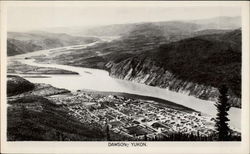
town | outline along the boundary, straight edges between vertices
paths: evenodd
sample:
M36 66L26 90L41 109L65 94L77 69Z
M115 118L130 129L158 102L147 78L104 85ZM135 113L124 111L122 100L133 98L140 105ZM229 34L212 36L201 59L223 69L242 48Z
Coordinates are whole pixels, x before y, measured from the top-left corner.
M172 133L176 133L191 134L203 136L208 136L216 131L214 127L215 123L215 119L207 115L202 115L201 113L194 111L195 112L190 112L178 110L174 108L164 106L164 104L155 101L149 100L127 98L123 96L111 95L103 95L93 96L93 94L86 92L78 91L72 93L72 95L65 96L61 97L50 97L50 99L58 105L62 105L66 109L69 111L68 114L79 121L84 124L91 124L95 123L101 127L109 126L110 130L116 133L130 138L137 139L143 139L145 136L150 139L151 138L166 136L170 135Z

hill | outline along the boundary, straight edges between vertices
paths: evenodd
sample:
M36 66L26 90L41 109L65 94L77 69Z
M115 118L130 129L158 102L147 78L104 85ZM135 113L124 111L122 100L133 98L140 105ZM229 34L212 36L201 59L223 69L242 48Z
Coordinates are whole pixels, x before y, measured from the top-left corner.
M227 85L230 90L230 99L232 106L240 107L241 101L241 29L231 30L206 30L193 34L188 35L188 37L180 40L176 39L171 40L167 40L158 29L151 25L145 25L144 28L141 27L115 41L108 43L101 43L84 49L74 50L69 54L65 54L48 59L64 64L92 68L107 69L110 73L110 75L117 78L129 80L168 89L179 92L183 92L206 100L216 100L218 96L218 88L222 83ZM40 57L40 61L48 60Z
M66 33L71 35L80 36L122 36L128 34L136 28L147 24L151 24L155 26L160 28L163 32L167 30L169 34L169 30L173 31L180 30L192 32L210 29L216 29L225 30L236 29L241 27L241 18L237 16L238 17L227 17L221 16L219 17L210 18L206 19L190 20L170 21L148 22L131 23L123 24L119 24L107 25L92 27L80 27L82 26L74 27L67 27L47 28L43 30L45 31L55 33Z
M210 29L220 29L225 30L236 29L241 27L241 18L237 16L238 17L229 17L219 16L221 17L216 17L212 18L195 20L170 21L148 22L135 23L123 24L118 24L101 26L89 28L83 28L81 29L80 27L76 28L61 28L61 31L67 31L75 35L79 35L86 36L84 35L101 36L122 36L127 34L131 32L135 29L144 25L148 25L150 24L157 27L162 31L164 36L167 36L167 34L179 31L193 33L191 32ZM49 29L46 30L50 31L54 31L54 29L49 30ZM183 34L185 33L181 33L179 34Z
M7 96L11 96L15 95L29 91L33 90L35 87L36 86L32 83L18 76L8 75L7 78L8 76L7 85Z
M158 86L176 91L184 91L190 94L204 99L215 98L219 95L216 88L222 84L226 84L230 89L230 94L232 97L235 106L239 106L241 94L241 29L219 34L204 35L186 39L162 45L158 48L154 50L136 54L128 58L113 62L109 66L111 76L143 83L154 86Z
M66 34L56 33L38 32L28 33L8 32L7 39L7 55L10 56L38 50L54 48L59 47L74 45L79 45L94 42L100 39L93 37L79 37L73 36Z
M220 17L218 18L187 22L179 21L174 21L149 23L129 24L130 28L126 29L126 26L114 25L116 27L124 27L120 29L115 27L115 33L110 32L113 35L122 35L119 39L111 42L99 43L93 46L88 47L85 49L77 49L73 50L69 53L52 57L38 57L40 61L48 60L58 62L64 64L83 67L105 69L109 71L111 76L122 79L134 81L150 85L169 89L174 91L186 93L202 99L211 100L216 100L218 96L218 88L221 83L226 84L230 90L230 99L232 106L241 107L241 40L240 17ZM218 27L222 29L214 29L214 25L218 24L218 21L224 21L223 25L229 25ZM228 29L231 25L238 28L236 30ZM118 34L123 28L125 33ZM205 23L214 23L209 26ZM104 29L106 34L110 31Z
M193 20L189 22L197 24L201 26L201 29L236 29L241 27L241 17L237 16L236 17L232 17L220 16L221 17L216 17L208 19Z
M70 65L88 67L105 69L105 65L110 61L118 61L123 60L135 54L142 53L150 51L153 51L161 45L181 40L183 39L206 34L216 34L225 33L231 30L219 30L215 29L196 31L197 25L188 23L178 22L170 22L166 23L158 23L157 25L152 23L146 23L134 26L131 32L124 34L117 40L107 43L100 43L94 46L89 47L86 49L75 50L70 53L70 56L64 55L59 56L54 58L59 60L59 61ZM65 58L68 61L63 62ZM95 54L97 50L99 54Z

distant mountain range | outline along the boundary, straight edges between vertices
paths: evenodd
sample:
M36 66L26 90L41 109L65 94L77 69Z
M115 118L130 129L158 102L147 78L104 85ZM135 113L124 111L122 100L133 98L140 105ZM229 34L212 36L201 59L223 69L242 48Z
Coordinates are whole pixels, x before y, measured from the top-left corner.
M118 24L101 26L89 27L77 26L79 27L65 27L47 28L43 30L48 32L55 33L66 33L71 35L82 36L121 36L125 34L127 34L133 30L134 30L134 28L144 24L148 24L150 23L156 26L162 27L166 27L166 26L174 28L175 24L182 26L178 28L186 29L185 22L187 25L191 25L195 26L193 30L197 31L201 30L210 29L236 29L241 27L241 17L237 16L238 17L227 17L221 16L223 17L216 17L207 19L191 20L171 21L149 22L132 23L126 24ZM182 23L183 24L178 24L178 23Z
M38 31L36 32L28 33L8 32L7 37L7 55L10 56L39 50L60 47L72 45L79 45L93 42L99 40L98 38L92 37L86 37L72 36L67 34L61 33L51 33Z
M241 21L240 17L218 17L218 18L199 20L187 21L172 21L147 23L125 24L106 26L79 31L77 35L92 35L97 36L106 35L114 36L121 35L120 39L107 43L100 43L94 46L89 47L86 49L80 49L73 50L68 56L67 54L53 58L53 60L59 61L64 64L85 67L104 69L108 70L111 76L118 78L137 82L169 89L173 91L186 93L202 99L211 100L216 100L218 96L218 87L222 84L226 84L230 90L230 102L232 106L241 107ZM27 48L36 48L33 37L27 36L30 40L24 42L31 42ZM8 54L13 48L10 43L8 46ZM19 47L18 42L10 42L16 46ZM12 39L11 35L8 35L8 42ZM59 39L66 43L67 39ZM22 41L25 39L21 37L23 39L17 39ZM67 43L71 45L73 42Z
M141 40L145 41L144 44L152 44L152 42L157 44L176 41L186 38L202 35L216 33L221 33L226 32L232 29L241 28L241 17L217 17L215 18L198 20L186 21L173 21L144 23L124 24L111 25L103 26L92 28L78 28L74 29L68 28L59 28L45 29L49 32L37 31L33 31L24 33L20 32L8 32L8 38L7 42L8 52L8 56L29 52L39 50L65 46L72 45L76 45L88 43L98 40L97 38L91 36L122 36L123 40L132 41L137 41ZM142 46L143 44L139 45Z
M241 18L239 17L214 17L216 18L202 19L197 20L177 21L173 21L151 22L138 23L126 24L118 24L114 25L100 26L92 28L86 28L84 29L78 28L78 30L74 31L71 30L72 34L77 35L84 35L115 36L121 36L127 34L135 29L144 25L149 25L154 26L163 31L164 35L167 36L167 34L172 33L178 32L182 34L187 34L192 32L197 31L208 29L234 29L241 28ZM64 28L60 29L67 32L67 28L63 29ZM70 31L69 27L68 31Z
M205 19L195 20L189 21L192 23L193 23L197 24L201 26L201 29L236 29L241 27L241 17L237 16L235 17L217 17L209 19Z

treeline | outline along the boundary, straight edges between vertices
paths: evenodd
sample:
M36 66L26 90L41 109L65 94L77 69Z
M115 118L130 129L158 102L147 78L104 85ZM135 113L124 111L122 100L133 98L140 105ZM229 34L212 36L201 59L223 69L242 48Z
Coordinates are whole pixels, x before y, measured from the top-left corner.
M212 134L208 136L204 136L191 134L178 133L174 133L172 134L171 134L167 136L157 137L157 136L153 138L147 138L146 142L147 141L219 141L218 136L217 134ZM241 141L241 136L237 136L231 135L228 139L228 141Z

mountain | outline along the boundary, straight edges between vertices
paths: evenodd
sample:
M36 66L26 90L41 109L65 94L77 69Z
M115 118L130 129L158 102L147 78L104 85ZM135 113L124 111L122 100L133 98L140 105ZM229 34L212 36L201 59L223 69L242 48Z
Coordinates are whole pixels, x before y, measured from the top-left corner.
M86 49L79 50L71 53L71 58L68 62L68 64L77 66L90 67L97 67L105 70L105 64L109 61L118 61L139 53L142 52L152 51L156 51L155 48L158 48L160 45L178 41L184 39L202 35L212 34L216 35L217 34L226 33L232 30L216 29L197 30L201 28L199 25L191 23L176 21L172 21L170 22L143 23L137 24L130 24L131 27L127 29L123 28L125 33L117 40L113 41L109 43L102 43L95 46L89 47ZM113 25L116 27L123 27L120 25ZM100 53L99 55L94 51L98 51ZM111 35L119 35L113 33ZM63 61L63 57L59 58ZM104 26L104 31L106 30ZM69 56L66 58L69 59Z
M158 29L162 31L164 36L168 36L166 35L170 33L183 32L191 32L200 29L200 26L196 24L188 22L176 21L166 21L162 22L145 22L141 23L123 24L119 24L103 26L85 29L84 31L84 29L80 32L78 34L86 35L101 36L122 36L128 34L137 29L137 30L141 28L145 28L145 26L150 26Z
M100 36L121 36L128 33L138 25L138 24L134 23L136 24L118 24L102 26L97 27L89 28L86 30L84 31L83 29L80 33L83 35L87 35Z
M192 33L192 37L196 36L205 35L217 34L224 33L232 31L232 29L205 29L203 30L194 31L196 32Z
M66 31L73 35L86 36L121 36L125 35L129 33L135 29L144 25L148 25L150 24L153 26L158 27L162 31L164 36L166 36L170 33L183 32L179 34L185 34L188 32L190 33L196 31L211 29L221 29L226 30L241 28L241 17L226 17L222 16L218 17L205 19L193 20L171 21L149 22L132 23L126 24L119 24L100 26L93 27L89 28L87 27L63 28L62 27L55 29L45 29L48 31L52 32L56 31L60 32L60 28L62 33Z
M236 29L241 27L241 17L238 16L234 17L230 17L220 16L222 17L218 17L207 19L194 20L190 21L189 22L197 24L201 26L201 29Z
M47 28L43 30L48 32L55 33L66 33L71 35L80 36L122 36L127 34L134 30L134 29L144 25L151 24L155 26L160 28L163 32L164 34L166 30L169 34L169 30L174 31L178 31L180 30L192 32L197 31L205 30L209 29L226 30L241 28L241 17L226 17L222 16L218 17L205 19L191 20L170 21L148 22L131 23L125 24L116 24L99 26L91 27L82 26L72 27L65 27ZM166 36L168 35L163 34Z
M117 40L107 43L100 43L85 49L73 50L70 55L64 54L50 59L64 64L83 67L103 69L107 70L112 77L133 81L149 85L168 89L173 91L186 93L202 99L215 101L218 96L218 87L222 84L226 84L230 90L230 101L232 106L241 107L241 29L231 30L202 30L186 36L173 39L173 40L164 37L159 29L150 24L141 26ZM39 60L43 61L42 56Z
M20 41L15 39L8 39L7 42L7 55L9 56L18 55L16 54L21 54L31 51L42 50L42 47L33 43L29 42Z
M92 37L79 37L68 35L69 34L58 33L38 32L28 33L8 32L7 37L7 54L8 56L12 56L18 54L35 51L38 50L60 47L72 45L79 45L93 42L99 40L98 38Z
M204 35L185 39L178 41L162 45L154 51L149 51L136 54L128 58L117 61L110 61L108 65L111 76L118 78L142 83L169 89L174 91L187 93L203 99L215 100L218 96L218 87L222 84L226 84L230 90L230 100L232 105L239 107L240 105L241 91L241 29L219 34Z
M85 49L77 49L73 50L69 53L53 57L46 57L46 59L40 56L40 61L49 60L69 65L84 67L103 69L108 70L111 76L118 78L137 82L153 86L156 86L178 92L182 92L206 100L216 100L218 96L218 87L222 84L226 84L229 88L231 105L237 107L241 107L241 33L239 17L220 17L212 19L190 21L186 22L180 21L174 21L147 23L143 23L100 27L101 31L94 29L88 33L103 35L106 34L121 35L120 39L115 40L111 42L99 43L93 46L88 47ZM216 29L214 25L218 24L218 21L224 21L224 25ZM238 29L230 29L230 24Z

